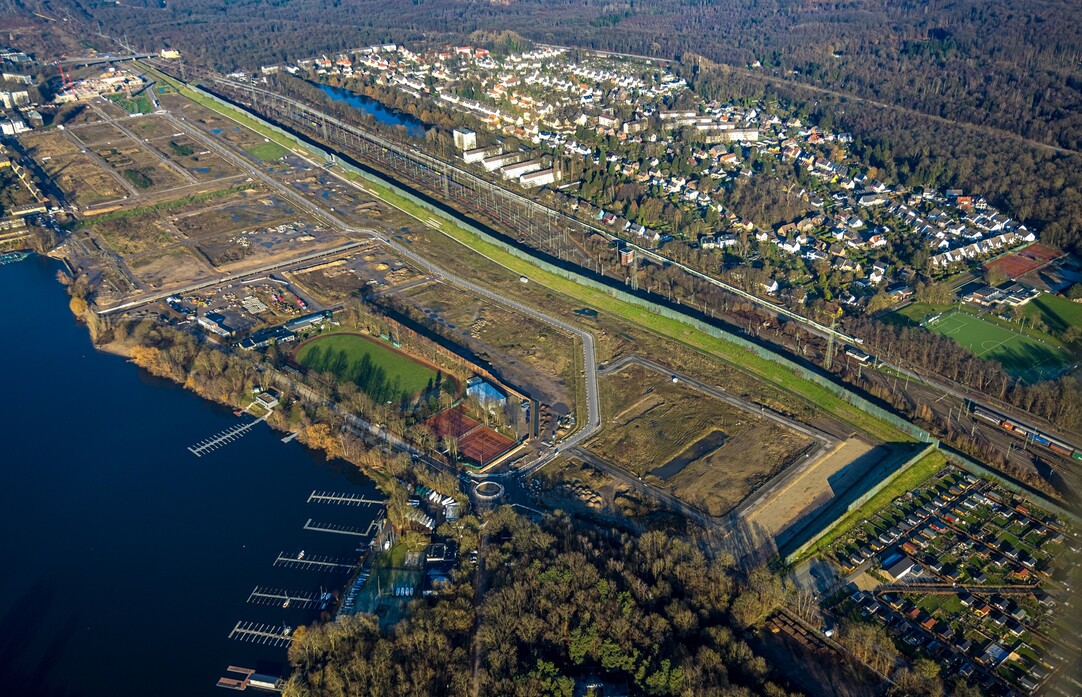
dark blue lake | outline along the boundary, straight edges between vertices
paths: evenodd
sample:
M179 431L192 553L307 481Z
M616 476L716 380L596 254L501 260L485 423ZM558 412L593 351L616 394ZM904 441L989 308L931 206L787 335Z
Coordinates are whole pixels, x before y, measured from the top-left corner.
M285 661L285 650L227 639L238 620L295 627L318 617L318 611L247 603L255 585L298 591L336 590L347 580L345 573L322 573L273 565L280 552L352 558L361 538L302 530L307 520L366 528L376 511L306 502L313 489L371 495L375 486L346 463L332 462L260 424L237 442L202 457L193 456L186 447L238 423L233 413L92 347L85 328L72 319L53 261L36 257L0 268L0 297L6 298L0 355L5 369L0 415L3 436L0 501L3 560L0 581L0 693L13 697L228 695L215 684L228 664L271 670Z
M426 131L426 126L422 121L411 115L391 109L378 101L364 95L355 93L345 89L324 84L315 84L318 88L335 101L343 102L372 116L379 122L394 126L404 126L408 135L415 138L424 138Z

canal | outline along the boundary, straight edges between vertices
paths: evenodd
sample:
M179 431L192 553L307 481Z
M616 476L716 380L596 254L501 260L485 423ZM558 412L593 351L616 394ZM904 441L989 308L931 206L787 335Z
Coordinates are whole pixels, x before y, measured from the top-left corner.
M313 489L376 496L374 485L346 463L332 462L260 424L238 441L203 457L194 457L186 447L239 422L231 411L148 374L119 357L96 351L68 310L65 290L55 279L57 263L34 257L0 268L0 297L6 298L0 357L5 368L0 412L3 440L0 505L4 573L0 575L0 669L4 695L46 697L177 695L189 696L230 694L214 685L229 664L269 671L284 668L285 650L227 639L238 620L292 628L317 618L319 611L247 603L256 585L305 592L339 589L347 576L273 565L280 553L353 558L361 538L302 530L308 520L367 529L377 510L306 502Z
M395 110L386 106L374 99L345 89L324 84L312 83L334 101L345 103L363 112L372 116L380 123L393 126L403 126L410 137L417 138L424 138L426 131L426 126L424 122L409 114Z

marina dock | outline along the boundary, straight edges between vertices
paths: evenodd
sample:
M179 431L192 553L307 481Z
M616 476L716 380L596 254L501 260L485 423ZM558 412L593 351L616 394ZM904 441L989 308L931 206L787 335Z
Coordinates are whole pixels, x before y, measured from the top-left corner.
M311 609L327 603L331 600L330 594L322 594L312 591L291 591L280 589L256 586L249 596L247 602L253 604L302 609Z
M275 561L274 566L297 569L347 573L356 569L357 563L342 559L317 556L307 556L302 553L291 555L280 553Z
M237 440L242 437L253 427L266 419L266 415L249 423L235 426L200 442L188 447L188 450L198 457L224 446Z
M277 647L284 647L292 642L292 629L285 626L275 626L252 622L245 622L241 621L236 624L233 630L229 633L228 638L262 645Z
M368 506L375 505L380 506L384 505L384 501L370 499L350 494L342 494L330 492L325 492L313 491L308 498L308 503L322 503L352 506Z
M352 536L363 537L369 536L375 526L375 522L366 530L362 530L358 528L350 526L333 523L314 523L312 519L308 519L304 527L305 530Z

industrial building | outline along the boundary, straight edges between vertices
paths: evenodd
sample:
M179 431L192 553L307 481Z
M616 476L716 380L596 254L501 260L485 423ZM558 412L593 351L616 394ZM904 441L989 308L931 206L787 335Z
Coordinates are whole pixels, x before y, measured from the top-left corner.
M254 333L250 336L241 341L238 345L245 350L253 350L267 347L273 343L282 343L296 340L296 335L291 331L283 327L271 327Z
M234 334L235 330L226 324L226 318L222 314L214 312L207 312L206 315L198 318L198 324L208 331L221 336L228 337Z
M285 329L291 332L300 332L310 328L321 324L326 320L330 318L330 311L313 314L291 320L283 325Z

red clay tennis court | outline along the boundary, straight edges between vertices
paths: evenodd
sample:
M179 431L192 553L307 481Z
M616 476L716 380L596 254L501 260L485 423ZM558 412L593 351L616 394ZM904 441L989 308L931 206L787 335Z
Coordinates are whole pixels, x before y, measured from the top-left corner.
M489 464L496 458L508 451L515 445L515 441L508 437L484 426L480 426L460 439L459 446L460 454L467 459L483 466Z
M460 409L456 408L442 411L429 418L426 422L438 439L449 436L461 439L465 435L474 429L480 426L479 422L467 416Z
M1031 245L1016 253L1010 254L985 265L985 269L997 269L1013 280L1063 255L1062 251L1048 245L1038 243Z
M458 449L461 457L482 466L488 464L514 446L516 441L485 426L463 413L459 407L443 411L429 418L426 422L437 438L454 437L458 439Z

